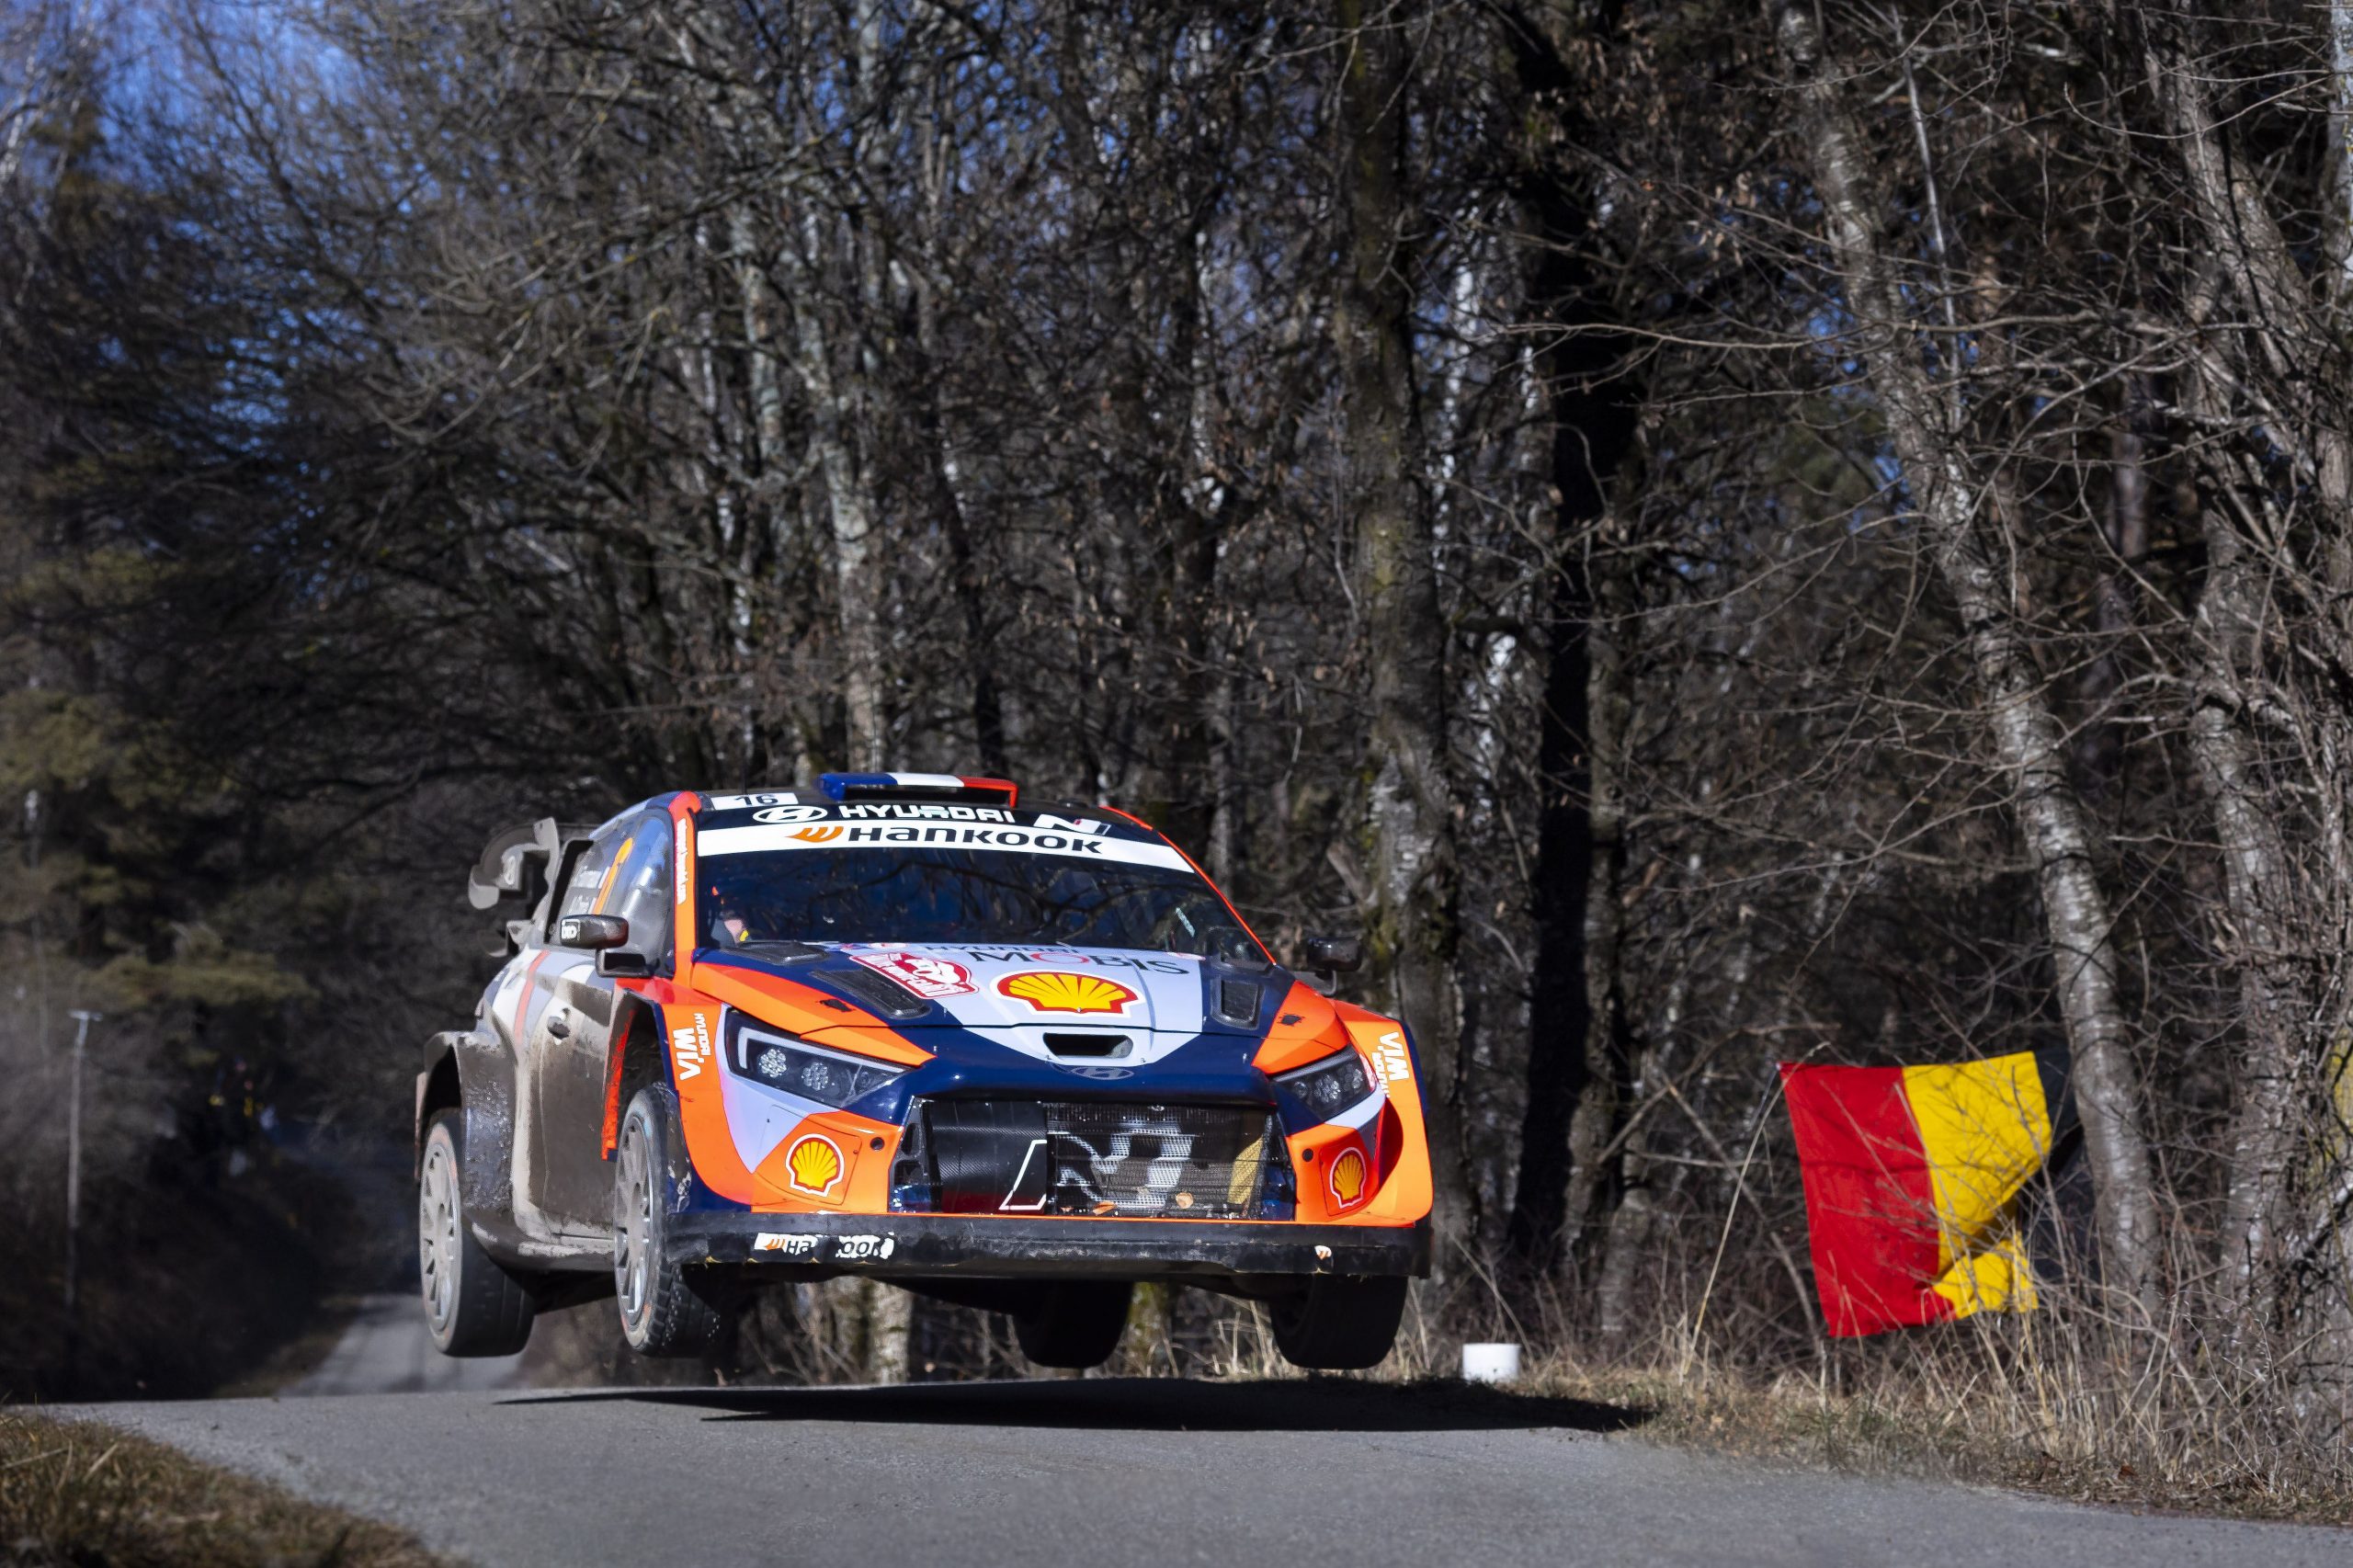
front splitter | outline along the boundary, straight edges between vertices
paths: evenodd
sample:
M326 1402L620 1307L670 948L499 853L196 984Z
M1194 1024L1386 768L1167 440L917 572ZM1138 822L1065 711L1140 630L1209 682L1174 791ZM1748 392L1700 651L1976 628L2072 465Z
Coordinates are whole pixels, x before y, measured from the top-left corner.
M674 1215L668 1224L668 1254L676 1266L760 1266L893 1278L1074 1278L1148 1279L1267 1276L1426 1276L1430 1268L1427 1222L1394 1227L1302 1225L1283 1221L1120 1221L917 1214L862 1215L726 1212Z

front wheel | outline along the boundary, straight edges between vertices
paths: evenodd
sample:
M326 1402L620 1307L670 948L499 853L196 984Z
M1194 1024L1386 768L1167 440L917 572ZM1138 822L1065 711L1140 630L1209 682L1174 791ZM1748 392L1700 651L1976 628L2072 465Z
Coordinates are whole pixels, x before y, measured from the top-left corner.
M669 1258L666 1244L670 1195L684 1184L686 1166L675 1098L665 1086L641 1089L628 1108L617 1142L613 1236L615 1284L624 1336L634 1350L650 1357L686 1357L699 1354L718 1337L723 1319L705 1283L692 1278Z
M464 1212L461 1179L462 1121L457 1110L441 1110L428 1121L419 1182L419 1240L422 1296L432 1342L443 1354L454 1357L497 1357L520 1352L530 1335L535 1304L524 1282L492 1258L471 1233Z
M1275 1342L1281 1354L1296 1366L1315 1369L1361 1369L1375 1366L1388 1355L1401 1322L1409 1283L1404 1277L1315 1276L1302 1291L1269 1302Z
M1133 1286L1128 1281L1075 1280L1050 1284L1034 1305L1013 1315L1017 1340L1025 1358L1039 1366L1063 1369L1095 1368L1111 1356L1124 1333L1130 1312Z

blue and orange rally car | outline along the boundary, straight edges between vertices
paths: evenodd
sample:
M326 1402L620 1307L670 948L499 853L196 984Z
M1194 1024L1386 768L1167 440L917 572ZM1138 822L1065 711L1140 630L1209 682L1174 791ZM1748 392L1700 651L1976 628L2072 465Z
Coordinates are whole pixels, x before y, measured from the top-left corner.
M1403 1025L1329 996L1335 972L1356 965L1353 939L1310 938L1298 974L1278 964L1197 865L1154 829L1109 807L1022 808L1011 782L936 774L835 775L809 789L655 797L590 830L544 820L498 835L474 868L475 907L506 906L512 957L483 994L471 1028L433 1037L416 1084L422 1294L436 1343L449 1355L497 1355L522 1347L536 1312L615 1291L627 1340L646 1355L689 1355L710 1342L733 1297L762 1284L861 1273L947 1301L1011 1313L1024 1354L1044 1366L1093 1366L1117 1346L1134 1281L1181 1281L1265 1302L1280 1352L1308 1368L1371 1366L1392 1343L1410 1277L1427 1272L1432 1183L1414 1048Z

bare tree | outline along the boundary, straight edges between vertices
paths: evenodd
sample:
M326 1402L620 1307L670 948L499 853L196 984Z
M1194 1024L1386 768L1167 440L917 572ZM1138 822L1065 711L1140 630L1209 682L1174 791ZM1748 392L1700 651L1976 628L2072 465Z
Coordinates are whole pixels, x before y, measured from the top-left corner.
M2098 1186L2104 1261L2119 1283L2154 1305L2159 1220L2129 1023L2118 983L2114 915L2099 879L2103 846L2068 771L2065 733L2012 607L2003 570L2005 513L1973 470L1951 390L1931 381L1901 281L1881 239L1888 208L1847 97L1849 77L1827 51L1811 5L1776 5L1771 18L1801 103L1812 171L1824 205L1830 251L1870 380L1885 415L1908 498L1927 526L1931 556L1959 611L1983 694L1984 722L2038 876L2088 1151Z
M1342 497L1353 514L1354 580L1370 675L1367 738L1366 911L1370 950L1417 1040L1429 1097L1440 1190L1452 1211L1439 1221L1449 1237L1463 1235L1459 1066L1454 1057L1461 1004L1455 979L1457 864L1449 759L1447 655L1427 513L1417 485L1412 331L1413 249L1404 185L1413 18L1402 5L1373 14L1346 4L1340 13L1337 154L1347 250L1333 320L1340 372Z

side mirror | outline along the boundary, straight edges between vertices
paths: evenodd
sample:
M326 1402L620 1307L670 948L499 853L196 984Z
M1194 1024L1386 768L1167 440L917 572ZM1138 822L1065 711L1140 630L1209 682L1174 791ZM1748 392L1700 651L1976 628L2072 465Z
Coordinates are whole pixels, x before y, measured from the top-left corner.
M621 916L603 915L579 915L561 917L557 925L557 940L563 947L594 950L608 949L623 946L629 939L629 923Z
M1361 967L1363 960L1362 939L1354 936L1313 936L1304 939L1302 950L1302 967L1311 971L1338 972L1354 971Z

